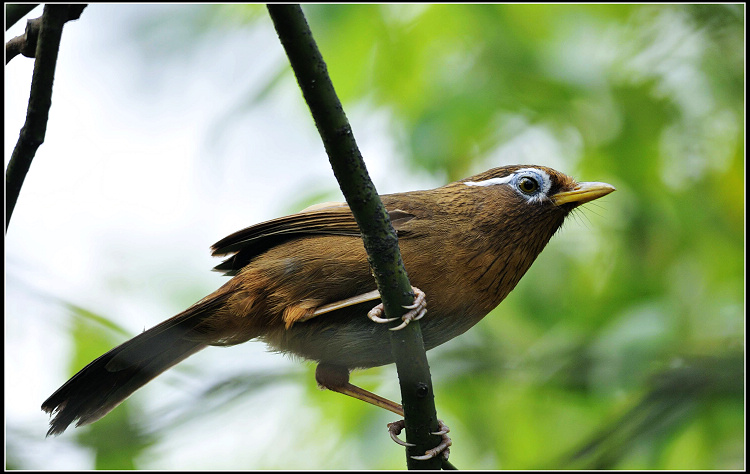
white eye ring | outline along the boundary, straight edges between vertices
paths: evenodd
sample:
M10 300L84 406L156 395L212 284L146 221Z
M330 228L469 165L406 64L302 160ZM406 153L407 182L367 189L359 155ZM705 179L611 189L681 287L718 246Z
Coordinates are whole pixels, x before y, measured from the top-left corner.
M530 202L541 202L546 198L551 186L551 181L550 177L545 171L534 168L524 168L516 171L508 176L500 178L493 178L477 182L468 181L463 184L469 186L488 186L510 184L516 192ZM538 184L538 189L530 193L523 191L520 187L520 183L523 178L530 178Z
M524 169L516 171L513 175L515 179L511 182L517 192L531 201L540 202L546 198L551 186L550 178L548 174L538 169ZM529 179L534 181L538 187L534 190L529 192L522 189L522 185L525 179Z

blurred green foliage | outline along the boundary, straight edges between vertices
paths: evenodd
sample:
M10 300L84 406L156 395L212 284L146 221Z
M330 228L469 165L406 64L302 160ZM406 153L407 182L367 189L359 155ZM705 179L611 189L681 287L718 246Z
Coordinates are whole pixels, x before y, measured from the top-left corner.
M582 179L610 182L619 191L578 211L502 305L468 334L429 353L439 413L453 428L452 460L461 469L741 469L744 465L744 75L744 5L374 5L306 5L304 9L345 107L362 105L390 113L390 132L411 169L429 172L447 182L490 167L519 162L546 163ZM404 460L372 457L367 441L386 433L370 423L371 409L310 389L308 403L320 405L328 424L334 424L372 468L401 468ZM227 27L246 28L269 21L261 6L205 6L188 31L215 32ZM290 74L285 64L247 103L263 99ZM353 468L310 457L310 468ZM251 386L258 376L238 374L235 384ZM98 466L132 467L132 459L121 464L102 462Z
M743 7L735 5L327 5L306 7L308 18L343 101L385 108L393 115L392 130L411 166L454 180L490 166L520 162L551 162L578 177L612 182L619 192L578 213L580 225L570 224L552 242L509 298L465 339L448 344L430 354L440 414L467 427L452 452L456 465L464 468L722 469L743 467L744 371L744 236ZM489 456L494 462L476 465L473 460Z

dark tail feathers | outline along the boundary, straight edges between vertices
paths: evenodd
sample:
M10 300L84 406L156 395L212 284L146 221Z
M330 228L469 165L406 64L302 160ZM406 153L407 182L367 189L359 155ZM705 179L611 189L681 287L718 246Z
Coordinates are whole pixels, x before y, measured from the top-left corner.
M207 298L181 313L140 334L96 359L77 373L43 403L42 410L53 415L47 435L57 435L65 431L70 424L77 420L76 426L92 423L103 417L138 389L155 377L186 358L206 347L197 329L203 321L224 304L228 295L224 294Z

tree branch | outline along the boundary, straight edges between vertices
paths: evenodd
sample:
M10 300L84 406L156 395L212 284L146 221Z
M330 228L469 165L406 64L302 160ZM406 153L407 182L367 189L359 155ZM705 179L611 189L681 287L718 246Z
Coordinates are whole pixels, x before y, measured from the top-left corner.
M6 44L6 66L16 55L21 54L30 58L34 58L36 53L37 41L39 33L41 27L42 17L28 20L24 34L16 37L10 40ZM69 5L67 9L67 18L65 21L75 20L79 19L83 9L88 5L84 4L78 4L74 5ZM8 15L11 15L11 7L32 7L35 5L7 5ZM33 8L19 8L18 14L22 13L21 17ZM14 23L17 21L18 18L12 22Z
M393 325L397 326L404 311L402 306L412 304L414 297L401 257L395 230L371 180L347 119L327 72L327 68L299 5L269 5L268 10L322 139L336 178L360 228L369 262L374 274L387 317L400 317ZM439 469L442 461L442 456L426 461L413 460L410 455L420 455L439 444L440 438L429 433L436 431L438 427L430 374L419 324L416 320L399 331L391 331L391 346L396 362L401 388L408 442L417 446L407 448L407 466L411 469Z
M79 17L85 5L45 5L41 20L35 52L35 61L26 119L6 170L6 232L22 186L37 149L44 141L51 102L52 89L57 58L64 23L71 19Z
M12 26L16 23L40 4L31 3L33 4L5 4L6 14L6 31Z
M6 65L16 56L19 54L29 58L35 58L37 43L40 27L41 29L42 16L35 19L28 20L24 34L13 38L6 43Z

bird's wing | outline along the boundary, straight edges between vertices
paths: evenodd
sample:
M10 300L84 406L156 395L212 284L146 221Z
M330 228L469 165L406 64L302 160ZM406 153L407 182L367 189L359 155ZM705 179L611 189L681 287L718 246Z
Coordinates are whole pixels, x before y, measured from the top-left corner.
M314 206L298 213L257 224L234 233L212 245L212 256L231 256L213 270L224 272L228 275L234 275L254 258L269 249L295 238L314 235L336 235L360 237L360 230L348 206L344 203L328 203ZM393 226L400 238L405 237L408 232L403 228L404 224L415 217L413 214L397 209L389 209L388 212Z

